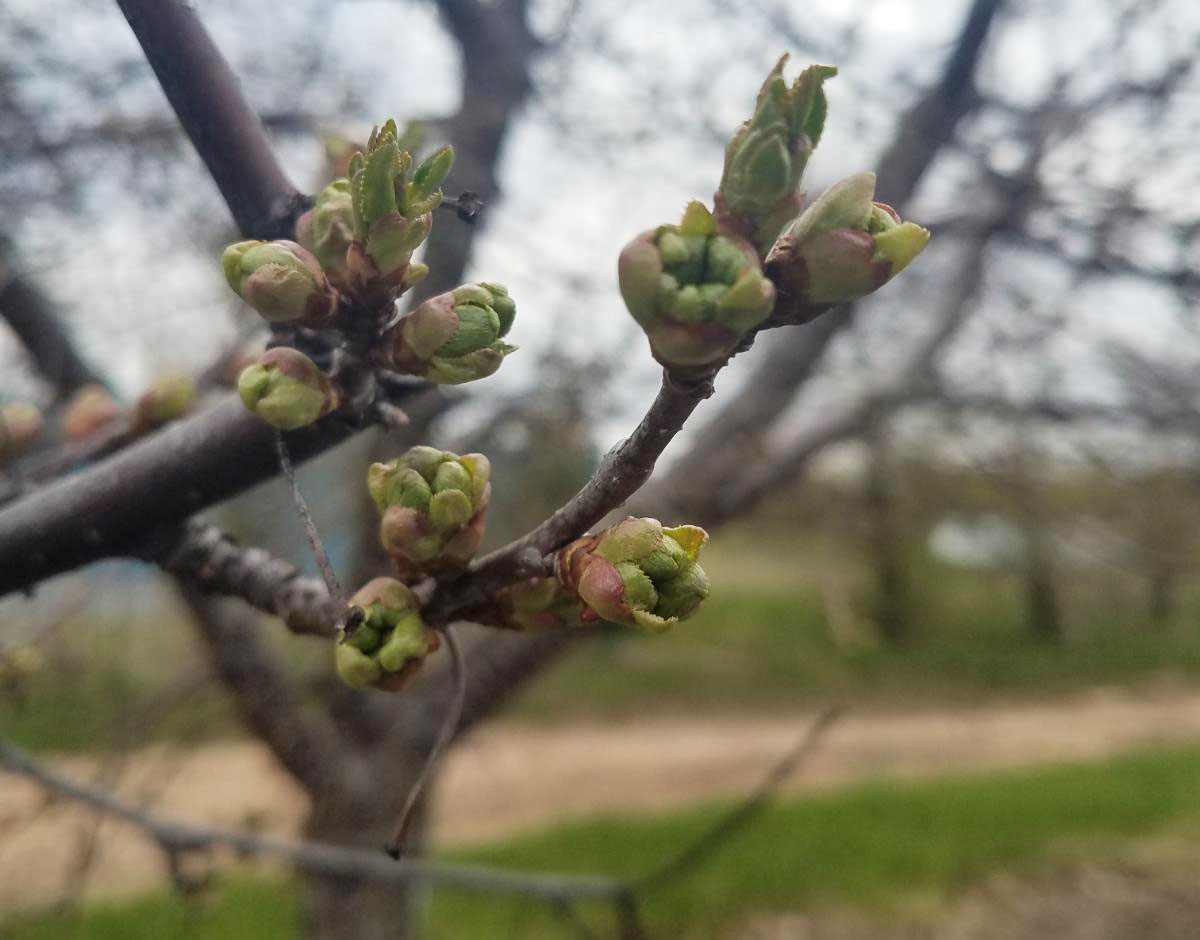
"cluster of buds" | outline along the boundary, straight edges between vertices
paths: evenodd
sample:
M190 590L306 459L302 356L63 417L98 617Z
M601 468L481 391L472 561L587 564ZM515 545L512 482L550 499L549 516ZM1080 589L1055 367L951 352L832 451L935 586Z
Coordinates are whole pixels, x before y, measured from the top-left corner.
M781 290L779 308L789 322L803 322L826 310L830 305L852 301L874 292L906 267L925 248L930 232L913 222L902 222L892 207L874 201L875 174L859 173L836 183L798 217L776 243L767 259L767 269Z
M337 311L338 296L314 254L295 242L284 240L266 242L250 240L231 244L224 252L222 263L227 282L240 297L266 320L272 323L290 322L312 327L319 327L327 323Z
M69 438L79 439L87 437L108 426L122 416L122 408L108 390L99 384L89 384L82 387L73 394L65 405L61 418L61 424L64 434Z
M432 211L442 200L440 185L454 161L451 147L442 147L412 171L412 155L402 147L394 120L373 131L365 152L355 153L348 162L348 177L334 180L315 199L313 208L297 221L298 241L242 241L226 248L223 265L227 281L239 296L271 323L289 322L316 328L328 326L340 308L343 294L353 297L358 306L390 314L390 302L427 273L426 266L410 262L413 251L427 238L432 226Z
M393 370L420 376L438 384L460 384L489 376L497 370L505 357L516 348L502 341L512 325L517 310L504 285L485 283L464 285L424 301L405 316L382 336L380 359Z
M696 560L708 537L703 528L687 525L667 529L656 519L629 517L601 534L582 537L564 548L556 555L556 573L560 581L575 592L587 606L583 619L599 619L660 632L693 614L709 593L709 580Z
M412 253L427 238L432 226L432 212L442 201L440 186L453 164L453 148L443 146L413 170L411 153L404 149L396 123L390 120L372 132L365 152L356 153L348 163L348 178L335 180L318 195L312 208L297 223L298 238L310 250L338 289L348 293L370 308L384 306L427 274L426 266L412 263Z
M142 433L164 425L185 415L193 406L196 396L195 384L190 377L182 373L172 373L159 376L139 398L134 405L131 420L131 429L136 433Z
M555 631L579 626L584 623L587 610L576 595L562 584L556 577L535 577L509 586L496 592L496 620L513 629L530 632Z
M243 404L265 422L281 430L294 430L312 423L335 409L339 401L337 392L327 376L303 353L291 347L276 347L260 355L254 363L243 369L238 378L237 387Z
M484 533L484 516L491 494L489 461L481 454L458 455L426 446L416 446L392 462L372 464L368 472L368 491L382 515L380 536L383 547L396 563L402 577L411 578L420 574L453 571L463 569L478 550Z
M835 67L815 65L803 71L789 87L783 76L786 54L769 74L758 95L753 116L733 133L726 151L723 174L716 198L717 214L724 226L747 236L765 253L786 223L798 214L801 203L799 188L804 169L821 136L827 109L822 83L838 73Z
M666 366L698 366L717 362L732 352L746 333L771 315L775 298L774 285L764 276L755 247L746 239L719 229L716 220L700 202L691 202L678 225L665 225L639 235L623 249L618 262L619 287L628 309L647 334L654 356Z
M373 687L391 691L400 688L439 645L438 634L427 628L421 617L417 600L410 589L392 578L380 577L369 582L350 599L351 609L362 610L361 618L339 630L335 650L335 663L338 674L346 683L356 688Z
M27 402L15 402L0 406L0 462L15 458L25 451L41 432L44 424L42 416L37 407Z

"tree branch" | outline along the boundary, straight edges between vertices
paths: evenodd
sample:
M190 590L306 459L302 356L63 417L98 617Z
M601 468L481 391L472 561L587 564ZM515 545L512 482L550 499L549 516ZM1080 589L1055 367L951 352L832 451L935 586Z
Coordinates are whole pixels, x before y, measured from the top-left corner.
M280 617L292 633L329 638L333 635L342 611L319 579L301 575L295 566L256 547L242 547L214 526L192 521L184 534L161 564L164 569L201 591L240 598L258 610Z
M244 830L188 824L157 815L104 790L77 781L45 765L12 746L0 742L0 767L38 783L49 791L86 804L145 831L168 853L203 851L222 847L231 849L240 856L262 856L282 859L303 871L347 879L365 879L387 884L404 884L414 880L441 887L483 893L513 894L549 902L590 898L608 900L624 895L624 883L600 876L575 876L503 871L476 866L428 862L407 858L396 862L377 852L367 852L325 843L297 843L258 835Z
M0 509L0 596L105 557L147 552L146 538L157 529L173 530L189 516L278 473L273 429L243 407L233 394L216 406L174 423L78 473L42 487ZM345 440L356 429L335 415L287 436L289 449L298 462Z
M305 208L306 200L288 180L275 157L263 124L244 98L238 80L202 25L192 4L181 0L117 0L180 122L206 166L243 235L263 239L293 237L294 220Z
M353 752L340 745L331 723L324 716L304 707L277 661L264 650L258 637L258 615L244 608L237 610L227 601L210 597L181 582L181 592L193 612L197 628L209 651L211 660L222 683L229 689L248 726L310 794L322 795L361 783L368 775L365 766L355 773Z
M62 399L83 385L100 380L78 354L67 332L63 328L49 301L33 283L6 265L5 259L0 254L0 314L8 323L32 359L40 375L54 388L57 398Z
M528 534L474 562L464 577L442 584L427 607L429 622L436 624L487 599L495 590L521 578L546 573L546 556L586 530L624 502L650 477L658 458L700 402L712 394L712 378L682 384L665 375L657 397L633 433L606 454L588 482L569 501Z

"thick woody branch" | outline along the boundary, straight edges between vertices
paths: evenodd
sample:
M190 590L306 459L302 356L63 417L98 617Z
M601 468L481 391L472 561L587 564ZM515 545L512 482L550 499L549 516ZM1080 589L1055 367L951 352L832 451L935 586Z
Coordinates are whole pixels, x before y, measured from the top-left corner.
M174 423L78 473L42 487L0 510L0 596L105 557L146 552L146 538L157 529L173 530L188 517L278 473L274 430L244 408L233 394L214 407ZM298 462L345 440L355 428L334 415L314 425L287 435L289 450Z
M268 238L292 237L295 218L304 209L305 199L292 185L277 162L262 122L244 98L237 78L211 39L196 14L195 5L184 0L117 0L187 135L201 157L242 233L247 237Z
M580 899L612 899L624 896L628 890L622 882L602 877L558 875L499 870L475 866L427 862L407 857L396 862L375 851L368 852L320 842L298 843L264 836L243 830L191 824L163 817L100 788L74 780L13 747L0 742L0 767L31 780L49 791L84 804L141 829L170 854L229 848L241 857L253 856L278 858L303 871L340 878L399 885L417 881L441 887L473 892L516 895L549 902Z

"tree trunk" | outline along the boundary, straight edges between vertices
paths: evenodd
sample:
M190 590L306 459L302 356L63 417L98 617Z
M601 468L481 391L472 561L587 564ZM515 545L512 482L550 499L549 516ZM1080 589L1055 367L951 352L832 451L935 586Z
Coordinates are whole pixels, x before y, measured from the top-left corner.
M305 874L299 879L302 886L302 936L307 940L407 940L420 934L419 913L424 890L418 885L383 885L378 883ZM397 794L397 798L384 800L369 807L342 799L316 800L306 824L305 835L307 839L379 850L381 854L392 833L407 789L407 780L398 780L381 769L378 779L380 792ZM417 819L414 826L422 829L423 819ZM413 837L420 842L418 831Z
M894 644L905 642L912 637L911 579L907 564L902 523L898 516L896 484L884 429L875 429L870 436L871 451L866 481L866 500L870 530L870 552L875 580L873 603L875 621L881 636L888 642Z

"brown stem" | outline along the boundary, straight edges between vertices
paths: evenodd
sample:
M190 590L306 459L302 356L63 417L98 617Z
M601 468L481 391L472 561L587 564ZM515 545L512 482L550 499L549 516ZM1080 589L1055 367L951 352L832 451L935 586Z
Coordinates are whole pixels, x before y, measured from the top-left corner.
M233 394L217 405L193 417L180 420L80 472L36 490L0 510L0 595L102 558L145 551L144 540L157 529L172 529L194 513L278 473L273 429L246 410ZM287 435L289 450L299 462L347 438L355 428L333 415L314 425Z
M289 181L275 157L262 122L244 98L238 80L202 25L191 3L180 0L117 0L180 122L206 166L243 235L263 239L292 237L295 220L308 201Z

